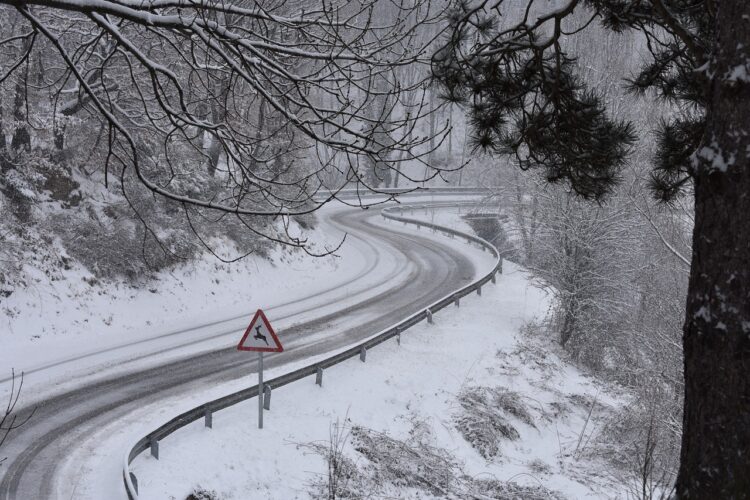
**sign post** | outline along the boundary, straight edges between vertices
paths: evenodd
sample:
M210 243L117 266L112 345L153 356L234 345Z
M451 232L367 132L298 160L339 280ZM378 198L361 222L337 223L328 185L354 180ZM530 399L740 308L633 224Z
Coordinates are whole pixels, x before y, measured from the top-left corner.
M265 394L263 380L263 354L266 352L283 352L283 347L265 315L261 309L258 309L237 347L238 350L243 351L258 352L258 428L263 429L263 399Z
M258 352L258 362L259 366L258 375L258 425L259 429L263 429L263 399L265 395L264 387L263 382L263 352Z

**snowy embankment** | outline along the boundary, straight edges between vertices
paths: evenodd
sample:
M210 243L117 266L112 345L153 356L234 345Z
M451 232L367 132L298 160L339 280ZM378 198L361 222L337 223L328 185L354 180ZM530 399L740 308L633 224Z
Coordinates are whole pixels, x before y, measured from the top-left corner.
M605 417L626 400L561 359L552 340L525 325L545 315L549 299L544 291L531 286L524 271L508 262L496 286L484 287L483 296L466 297L459 308L448 308L435 315L435 325L419 324L404 334L400 346L391 341L368 353L366 364L353 359L325 371L322 389L306 379L275 391L263 430L257 430L257 400L243 403L214 415L213 430L192 424L170 436L158 462L144 452L130 467L138 478L141 499L184 498L197 489L215 492L214 499L257 499L328 498L327 487L336 487L336 498L361 497L548 498L595 498L624 496L626 490L613 479L607 464L589 451Z
M25 391L22 403L28 404L86 381L165 362L172 359L232 344L258 306L272 312L275 318L293 317L297 322L330 312L330 308L341 307L347 302L361 301L404 278L404 264L397 252L375 248L370 242L349 233L344 245L331 255L322 258L284 249L275 249L268 257L250 256L238 262L222 263L212 256L158 274L157 279L146 285L98 282L89 271L77 265L62 271L62 279L52 280L41 271L27 268L29 285L0 302L0 333L3 343L0 355L0 397L9 390L11 369L25 373ZM322 253L337 246L346 232L331 219L336 214L351 208L333 204L321 210L311 246L313 252Z
M349 280L368 267L370 256L354 243L334 256L316 258L299 251L277 248L268 256L250 256L238 262L224 263L209 255L204 258L158 274L156 279L145 284L118 282L101 283L86 269L78 265L62 271L62 279L50 280L44 273L32 268L26 269L29 285L6 298L0 308L0 330L4 344L0 354L0 382L7 382L12 367L17 373L25 372L26 395L23 402L28 404L32 386L46 394L62 391L59 381L88 378L94 373L127 362L146 356L153 356L151 363L163 361L171 356L185 356L189 351L185 346L192 345L192 351L204 350L214 345L194 345L227 328L226 320L238 320L237 329L243 325L260 295L269 304L284 304L309 295L309 290L323 292ZM344 234L329 224L321 223L319 243L312 246L313 251L324 251L326 245L335 245ZM336 279L322 286L320 275L334 275ZM43 395L34 390L34 399Z

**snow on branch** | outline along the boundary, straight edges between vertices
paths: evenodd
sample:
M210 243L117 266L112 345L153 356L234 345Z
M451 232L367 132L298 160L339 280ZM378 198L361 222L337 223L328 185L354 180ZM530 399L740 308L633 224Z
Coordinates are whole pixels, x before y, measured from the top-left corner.
M430 0L364 1L355 2L258 0L217 1L205 0L0 0L0 18L15 10L25 22L21 33L2 37L0 44L24 45L4 74L20 78L33 50L58 61L47 68L44 79L53 96L56 116L68 117L85 111L100 116L106 135L106 179L116 173L124 190L128 174L154 193L187 205L238 215L287 216L311 213L349 184L377 191L366 171L376 165L409 177L397 164L408 162L422 163L435 141L416 132L416 123L433 109L424 103L430 46L440 32L436 24L440 13ZM420 78L405 80L400 77L404 67L423 68ZM428 177L440 172L428 169Z

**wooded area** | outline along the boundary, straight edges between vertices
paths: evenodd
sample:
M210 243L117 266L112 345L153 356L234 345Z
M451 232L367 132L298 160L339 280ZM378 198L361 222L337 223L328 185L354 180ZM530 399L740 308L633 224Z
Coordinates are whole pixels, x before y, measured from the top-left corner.
M634 392L633 412L612 421L605 440L613 449L627 442L613 459L632 473L638 498L750 498L750 251L750 138L750 6L743 0L539 0L453 1L449 7L428 0L325 2L262 0L235 3L173 0L0 1L0 206L6 215L0 223L0 292L8 295L26 283L23 265L32 260L53 277L73 260L95 271L101 279L146 283L152 274L208 252L228 262L279 244L305 249L304 230L315 227L314 212L348 187L375 194L393 186L408 191L425 184L490 186L502 212L487 234L555 296L555 304L544 327L578 363Z

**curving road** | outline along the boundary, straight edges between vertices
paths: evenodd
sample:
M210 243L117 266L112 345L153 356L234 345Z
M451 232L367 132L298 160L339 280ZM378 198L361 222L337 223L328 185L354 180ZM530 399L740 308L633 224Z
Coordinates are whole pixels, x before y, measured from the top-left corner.
M158 406L159 401L248 375L255 367L246 354L224 347L145 369L140 369L83 385L38 403L33 419L9 438L2 452L9 457L0 470L0 500L61 498L63 490L67 499L70 489L59 485L76 479L85 481L98 471L76 470L61 466L74 449L83 446L95 447L97 443L87 443L87 438L96 430L111 424L148 405ZM344 210L330 216L330 223L346 231L364 253L369 253L366 266L338 288L338 299L330 295L341 307L328 310L321 316L283 330L284 353L267 357L266 366L270 368L327 352L365 338L387 327L398 319L408 316L471 281L477 273L473 261L457 250L423 233L393 225L387 228L373 224L372 219L380 214L376 211ZM279 319L292 321L337 290L323 290L317 296L280 305L275 309L292 311ZM238 330L229 317L226 330L214 334L218 345L227 346L221 337ZM104 479L120 485L120 476ZM381 266L382 259L397 265ZM381 273L374 283L370 273Z

